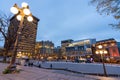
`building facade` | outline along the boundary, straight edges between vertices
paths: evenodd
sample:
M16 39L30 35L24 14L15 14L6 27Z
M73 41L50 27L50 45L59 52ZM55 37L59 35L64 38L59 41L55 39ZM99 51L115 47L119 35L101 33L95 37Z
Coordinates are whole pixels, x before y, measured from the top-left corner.
M109 39L108 39L97 41L95 45L92 46L94 46L93 49L94 59L97 60L99 59L100 61L99 57L100 59L100 55L97 55L96 52L98 50L98 46L101 45L102 46L102 50L106 50L107 52L107 54L104 54L104 58L107 60L108 59L109 60L115 58L119 58L120 56L117 43L115 39L111 38Z
M39 58L46 58L47 59L49 57L54 55L54 43L53 43L50 41L39 41L41 42L36 42L35 49L35 54L39 56Z
M0 56L3 56L4 52L4 48L2 47L0 47Z
M59 46L55 47L54 48L54 53L56 56L56 60L60 60L62 57L61 51L61 47Z
M34 54L35 48L36 36L37 32L37 28L39 19L33 16L33 22L28 22L25 16L23 23L23 24L22 28L23 27L20 35L18 41L17 50L17 54L24 55L22 56L26 55L24 56L29 56L33 54ZM9 43L9 47L8 50L9 48L9 53L12 54L15 43L16 38L18 29L19 27L20 21L17 20L16 17L17 16L13 16L10 20L10 25L8 29L7 38L9 39L8 42L5 43L5 48L6 46L7 48Z
M120 54L120 42L117 42L118 49L119 51L119 56Z
M67 56L66 51L66 47L74 41L71 39L67 39L69 40L65 40L61 41L61 57L66 58L66 54Z
M73 42L69 44L66 48L67 59L72 59L72 60L84 58L91 57L92 53L92 47L91 46L96 43L96 39L85 39L83 40L73 41Z

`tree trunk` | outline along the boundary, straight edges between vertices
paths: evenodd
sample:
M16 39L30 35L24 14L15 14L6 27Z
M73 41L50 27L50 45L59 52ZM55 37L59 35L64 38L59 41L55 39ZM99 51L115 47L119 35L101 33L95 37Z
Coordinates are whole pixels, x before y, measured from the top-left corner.
M7 56L8 50L4 52L3 62L6 62L7 60Z

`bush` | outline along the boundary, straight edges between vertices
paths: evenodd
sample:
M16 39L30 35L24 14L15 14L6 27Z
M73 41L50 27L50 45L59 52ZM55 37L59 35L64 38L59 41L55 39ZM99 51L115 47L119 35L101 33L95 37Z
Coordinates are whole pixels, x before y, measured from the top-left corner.
M11 73L11 70L10 69L6 69L1 73L6 74Z
M6 69L1 73L5 74L14 73L19 73L20 71L21 70L16 70L18 69L14 70Z

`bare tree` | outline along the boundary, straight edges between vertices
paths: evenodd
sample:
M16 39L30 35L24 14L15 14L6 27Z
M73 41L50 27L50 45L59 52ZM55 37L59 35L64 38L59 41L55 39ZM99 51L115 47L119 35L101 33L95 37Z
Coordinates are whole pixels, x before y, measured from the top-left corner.
M111 24L113 27L118 28L120 29L120 0L91 0L90 3L94 4L98 7L96 7L97 10L100 14L113 15L114 18L118 21L117 24Z
M10 44L8 44L9 39L7 37L7 31L10 21L10 16L7 16L7 15L3 13L3 14L0 15L0 34L1 32L0 37L1 35L5 43L4 46L4 51L6 52L3 53L4 57L3 61L6 61L6 57L8 53L8 51Z

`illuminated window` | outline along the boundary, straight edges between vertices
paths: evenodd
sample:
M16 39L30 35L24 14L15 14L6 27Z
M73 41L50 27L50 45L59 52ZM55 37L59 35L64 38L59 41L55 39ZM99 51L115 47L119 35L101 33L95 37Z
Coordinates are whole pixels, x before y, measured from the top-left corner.
M111 43L111 46L115 46L115 43Z

